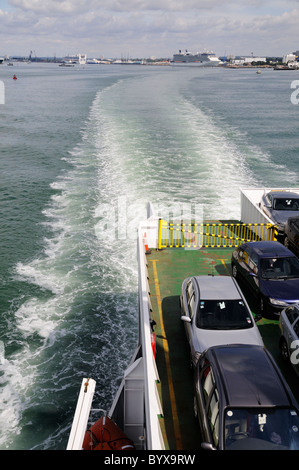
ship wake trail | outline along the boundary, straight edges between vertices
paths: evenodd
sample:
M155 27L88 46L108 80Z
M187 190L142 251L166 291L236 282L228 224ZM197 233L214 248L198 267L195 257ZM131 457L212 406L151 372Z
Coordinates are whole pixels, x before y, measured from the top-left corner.
M211 217L220 217L224 210L229 216L238 218L239 202L239 186L255 183L254 177L247 164L243 146L244 142L236 130L220 122L197 104L186 98L180 88L181 84L173 78L170 85L166 73L119 83L98 99L97 106L103 110L96 115L101 116L102 122L98 121L101 159L101 179L107 182L107 192L101 196L109 203L113 194L125 194L129 202L138 201L144 203L150 200L157 205L176 202L193 202L203 205L206 213ZM132 109L132 102L139 104ZM116 99L118 104L115 109Z
M123 241L98 237L96 228L99 221L97 214L99 206L104 202L108 186L103 173L106 163L101 163L103 156L97 140L99 129L90 119L86 124L81 143L70 152L68 160L70 170L52 183L53 195L44 212L48 235L44 242L44 249L38 258L26 263L18 263L15 268L15 280L23 285L27 294L14 301L15 340L18 344L16 351L8 356L1 368L0 443L1 448L22 448L30 443L29 428L43 418L53 420L55 439L40 431L40 443L34 448L56 448L61 437L66 440L64 415L66 409L60 409L61 404L69 401L72 408L81 374L96 377L99 385L98 399L103 407L109 407L123 372L137 343L137 276L135 267L127 268L135 255L135 241L131 241L126 249ZM57 404L57 392L61 396ZM95 104L91 111L91 117L94 112ZM106 132L102 126L101 133Z

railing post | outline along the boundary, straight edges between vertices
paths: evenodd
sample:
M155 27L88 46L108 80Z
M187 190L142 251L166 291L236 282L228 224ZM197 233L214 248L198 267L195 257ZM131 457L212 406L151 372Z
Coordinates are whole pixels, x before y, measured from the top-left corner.
M163 219L159 218L158 225L158 249L159 251L162 247L161 236L161 230L162 220Z

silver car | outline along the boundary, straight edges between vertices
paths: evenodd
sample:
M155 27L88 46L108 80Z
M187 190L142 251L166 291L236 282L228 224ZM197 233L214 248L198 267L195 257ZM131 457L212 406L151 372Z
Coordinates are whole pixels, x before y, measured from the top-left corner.
M284 309L281 313L279 321L280 328L281 334L279 344L281 353L284 360L291 363L298 376L299 374L299 348L298 350L299 342L299 304L295 304Z
M264 345L258 328L248 305L235 279L229 276L207 275L203 275L185 279L182 285L181 300L181 319L184 323L187 338L190 346L191 362L195 366L201 354L208 348L214 346L228 344L243 344Z
M299 194L294 192L284 191L270 191L262 196L259 206L263 211L273 222L278 228L278 234L284 236L285 225L288 218L294 216L299 215Z

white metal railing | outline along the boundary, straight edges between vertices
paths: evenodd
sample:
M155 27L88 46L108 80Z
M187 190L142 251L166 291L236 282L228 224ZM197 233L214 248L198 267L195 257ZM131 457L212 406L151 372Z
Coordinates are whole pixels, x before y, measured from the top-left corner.
M146 448L152 450L164 450L165 448L159 421L159 417L162 413L162 408L157 389L156 383L159 378L153 353L151 341L150 310L150 305L148 284L147 265L144 243L145 234L151 248L157 247L158 217L157 219L151 211L152 216L139 226L138 231L138 255L139 277L139 297L140 319L140 330L142 349L144 372L144 395L145 415L146 437Z
M95 380L88 378L83 378L76 407L75 413L70 434L67 446L67 450L81 450L85 434L87 427L89 417L96 384Z

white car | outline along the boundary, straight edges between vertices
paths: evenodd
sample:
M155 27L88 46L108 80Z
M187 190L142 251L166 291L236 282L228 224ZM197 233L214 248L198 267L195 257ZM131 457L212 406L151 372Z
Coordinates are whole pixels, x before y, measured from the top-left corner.
M295 304L284 309L281 313L279 321L280 328L281 334L279 344L281 353L284 360L291 363L294 369L299 377L299 304Z
M207 349L213 346L229 344L239 344L264 345L258 328L248 305L235 279L229 276L207 275L203 275L185 279L182 284L181 301L181 319L184 323L186 333L190 348L191 362L194 366L203 352Z

